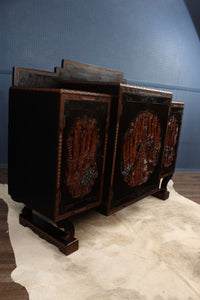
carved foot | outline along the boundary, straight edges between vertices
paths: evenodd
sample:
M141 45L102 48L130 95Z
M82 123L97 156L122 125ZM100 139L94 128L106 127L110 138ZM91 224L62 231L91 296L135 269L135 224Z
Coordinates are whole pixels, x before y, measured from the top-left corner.
M42 238L58 247L60 251L66 255L68 255L72 253L77 250L78 250L78 240L74 238L74 226L71 222L67 221L65 221L64 225L65 231L62 230L57 227L54 226L45 220L41 217L33 213L32 213L31 209L25 207L19 217L20 224L26 227L28 227Z
M165 200L169 198L169 191L164 191L166 190L159 189L159 191L153 194L153 196L162 200Z
M167 190L167 186L170 179L172 178L173 174L170 175L165 177L164 177L162 181L161 187L158 192L157 192L152 195L162 200L165 200L169 198L169 191Z
M62 239L66 242L68 249L69 254L77 250L78 250L78 240L74 237L75 231L74 225L68 220L62 220L64 221L57 222L58 227L64 228L64 231L62 235Z

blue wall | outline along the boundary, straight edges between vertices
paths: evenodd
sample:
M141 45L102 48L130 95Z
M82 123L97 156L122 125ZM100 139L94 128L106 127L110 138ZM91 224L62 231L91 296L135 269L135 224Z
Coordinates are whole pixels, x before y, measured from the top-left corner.
M200 42L189 13L183 0L65 0L0 0L0 29L1 35L0 54L0 166L7 166L7 139L8 89L12 82L12 67L16 66L53 71L55 66L59 66L63 58L123 71L126 79L131 83L168 89L174 92L174 100L186 102L177 165L177 169L193 169L200 170L200 139L199 135L200 121Z

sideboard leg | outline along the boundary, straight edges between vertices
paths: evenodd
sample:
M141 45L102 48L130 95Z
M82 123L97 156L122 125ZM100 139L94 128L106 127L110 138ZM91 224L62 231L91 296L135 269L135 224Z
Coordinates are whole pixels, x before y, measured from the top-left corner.
M154 194L152 195L162 200L164 200L168 199L169 195L169 191L167 189L168 182L169 182L173 175L174 174L171 174L163 178L162 182L161 187L158 192L157 192Z
M27 207L24 207L19 217L20 224L26 227L28 227L40 237L53 244L63 253L66 255L68 255L72 253L77 250L78 250L78 241L74 236L74 226L69 220L61 221L63 222L63 226L59 226L59 222L57 227L55 226L35 213L31 212L33 211ZM64 231L59 228L58 227L64 228Z
M62 220L64 221L57 222L58 227L64 228L64 233L63 231L62 239L66 242L67 250L66 248L67 252L66 255L68 255L73 252L77 250L78 250L78 240L74 237L75 231L75 229L74 224L67 219L68 220ZM61 248L60 250L62 251Z

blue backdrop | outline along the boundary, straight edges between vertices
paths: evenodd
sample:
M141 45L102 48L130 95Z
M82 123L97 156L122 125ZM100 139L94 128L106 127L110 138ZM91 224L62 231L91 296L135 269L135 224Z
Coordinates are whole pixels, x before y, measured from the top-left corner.
M185 109L177 165L177 169L200 171L200 139L199 135L200 117L200 42L189 13L183 0L65 0L0 0L0 29L1 35L0 54L0 167L7 167L7 137L8 115L8 90L12 83L12 70L13 66L53 71L55 66L59 66L63 58L123 71L125 77L129 83L168 89L174 93L174 101L185 101Z

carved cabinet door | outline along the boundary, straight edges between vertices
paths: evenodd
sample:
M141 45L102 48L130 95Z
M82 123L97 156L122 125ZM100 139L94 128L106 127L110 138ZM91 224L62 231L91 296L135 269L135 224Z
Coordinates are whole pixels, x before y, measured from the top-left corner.
M151 194L159 188L161 167L166 131L169 109L171 99L158 94L156 95L152 95L144 92L142 93L128 93L124 91L122 96L121 113L119 124L118 138L116 152L116 158L113 175L113 183L110 192L110 207L111 211L114 211L149 194Z
M61 101L61 119L63 119L62 129L60 132L58 171L59 170L57 186L58 190L57 195L57 204L56 211L58 219L83 211L96 206L101 203L103 187L104 173L106 153L107 139L109 121L110 105L110 97L102 95L90 93L78 92L73 91L63 95Z

